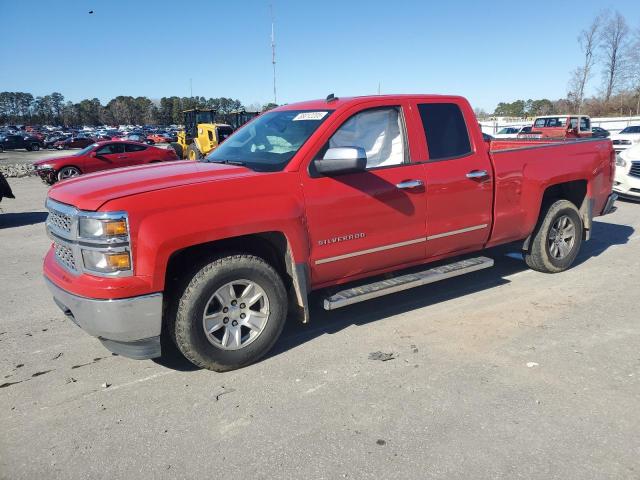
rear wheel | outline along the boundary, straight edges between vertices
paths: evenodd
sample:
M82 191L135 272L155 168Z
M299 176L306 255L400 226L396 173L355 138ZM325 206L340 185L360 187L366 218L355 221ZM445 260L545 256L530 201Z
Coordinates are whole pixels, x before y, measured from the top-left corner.
M68 166L64 167L58 171L57 176L58 181L60 181L75 177L80 175L81 173L79 169L75 167L71 166Z
M248 255L233 255L219 258L201 269L191 280L177 302L177 312L172 331L176 344L184 356L197 366L216 371L228 371L253 363L268 352L281 334L287 315L287 296L282 280L276 271L261 258Z
M39 151L40 148L39 144L32 144L32 146L31 147L33 151Z
M199 150L196 145L193 143L187 147L187 159L190 160L198 160L202 158L202 156Z
M524 254L525 261L530 268L545 273L555 273L563 271L571 267L580 250L583 237L583 224L577 207L568 200L557 200L548 207L541 221L534 232L531 241L529 251Z

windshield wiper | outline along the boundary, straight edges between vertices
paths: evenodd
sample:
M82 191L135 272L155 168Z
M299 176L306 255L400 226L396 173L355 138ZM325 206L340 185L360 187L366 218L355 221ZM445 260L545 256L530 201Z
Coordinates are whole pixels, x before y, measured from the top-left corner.
M209 163L218 163L231 165L242 166L249 168L250 168L246 162L241 161L237 160L232 160L225 159L221 160L208 160Z

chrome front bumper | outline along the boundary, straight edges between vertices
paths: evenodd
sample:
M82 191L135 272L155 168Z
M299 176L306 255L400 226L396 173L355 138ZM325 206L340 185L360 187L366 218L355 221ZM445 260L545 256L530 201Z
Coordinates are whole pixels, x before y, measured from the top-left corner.
M69 318L77 325L91 335L99 338L105 347L111 351L130 358L143 359L159 357L161 353L160 342L163 297L162 293L158 293L124 299L108 300L94 299L82 297L72 294L60 288L45 278L46 283L53 296L55 302L63 312Z

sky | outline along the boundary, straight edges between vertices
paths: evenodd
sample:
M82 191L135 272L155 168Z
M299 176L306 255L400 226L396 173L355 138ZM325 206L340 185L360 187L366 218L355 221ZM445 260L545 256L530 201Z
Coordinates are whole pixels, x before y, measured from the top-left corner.
M275 17L277 103L287 103L325 97L328 93L344 96L384 93L438 93L465 95L473 105L491 112L498 102L532 98L556 99L565 96L570 72L582 61L577 36L603 8L619 9L633 27L640 28L640 3L636 0L583 0L579 2L541 0L537 2L450 0L429 1L379 0L354 1L216 0L185 1L81 0L0 0L0 43L0 91L24 91L39 96L58 91L71 101L97 97L104 103L118 95L146 96L155 99L165 96L189 96L191 83L194 96L238 98L246 105L273 101L270 3ZM601 78L597 72L589 87L589 94L598 89Z

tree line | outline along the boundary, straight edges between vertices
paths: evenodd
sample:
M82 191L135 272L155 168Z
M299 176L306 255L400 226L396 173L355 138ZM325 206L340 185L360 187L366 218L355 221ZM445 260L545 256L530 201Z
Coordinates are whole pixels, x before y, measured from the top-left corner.
M511 102L500 102L492 114L480 110L476 112L480 118L492 116L525 117L573 112L586 114L595 117L640 115L640 27L633 28L629 26L624 16L618 12L605 11L598 14L587 27L581 31L577 39L581 49L582 57L580 64L571 72L568 84L566 98L558 99L518 100ZM600 80L593 95L588 96L587 91L599 74Z
M223 114L245 108L239 100L223 97L216 98L194 97L164 97L155 101L145 97L119 96L110 100L106 105L102 105L98 98L86 99L79 102L66 101L61 93L55 92L48 95L34 97L31 93L19 92L0 92L0 124L65 125L86 126L111 125L159 125L182 124L184 110L195 108L212 108ZM264 110L274 108L273 103L260 107L254 104L245 110L257 109Z

